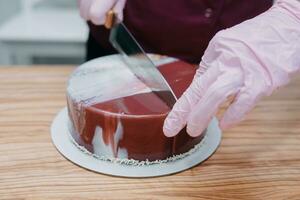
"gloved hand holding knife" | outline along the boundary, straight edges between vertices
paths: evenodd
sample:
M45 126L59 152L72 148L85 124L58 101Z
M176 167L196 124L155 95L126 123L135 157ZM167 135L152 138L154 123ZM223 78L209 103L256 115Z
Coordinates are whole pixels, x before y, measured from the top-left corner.
M78 5L80 10L80 14L82 18L88 21L90 21L96 25L103 25L106 21L106 16L109 10L113 9L115 14L118 21L122 21L123 19L123 11L126 1L127 0L78 0Z

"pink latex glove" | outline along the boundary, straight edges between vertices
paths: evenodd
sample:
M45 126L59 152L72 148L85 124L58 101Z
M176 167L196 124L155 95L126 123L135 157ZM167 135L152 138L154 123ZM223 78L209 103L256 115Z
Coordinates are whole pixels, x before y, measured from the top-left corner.
M80 13L81 17L88 21L90 21L96 25L102 25L105 23L106 15L109 10L113 8L118 20L121 21L123 20L123 11L126 1L127 0L78 0L78 4L80 11Z
M288 83L292 73L299 71L300 65L300 3L295 0L279 0L273 7L264 13L250 20L244 22L231 28L221 31L212 39L203 57L198 70L191 85L174 106L165 121L164 126L164 134L169 137L176 135L186 124L188 134L192 136L198 136L205 130L212 118L217 112L220 105L226 101L229 96L235 96L235 100L227 110L220 121L220 127L224 129L236 124L242 120L245 116L256 104L261 97L271 94L275 89Z

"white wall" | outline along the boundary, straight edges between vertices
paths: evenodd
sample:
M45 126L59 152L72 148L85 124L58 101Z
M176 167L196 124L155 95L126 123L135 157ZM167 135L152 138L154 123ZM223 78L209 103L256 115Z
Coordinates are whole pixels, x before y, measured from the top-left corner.
M20 12L21 8L21 0L0 0L0 26L4 23L11 17L15 15L16 13ZM4 54L8 53L3 49L0 42L0 64L4 65L9 63L6 56Z
M47 64L71 64L84 62L85 54L85 42L88 34L88 30L85 22L80 17L78 13L77 4L77 0L0 0L0 28L3 40L0 44L0 65L15 64L38 64L42 63ZM47 24L40 23L42 18ZM57 49L51 51L56 44ZM17 16L10 21L9 18L15 16ZM62 20L56 21L54 20L58 18ZM36 50L40 48L44 51Z
M20 11L21 5L21 1L19 0L0 0L0 25L6 21L9 18L15 14L15 13Z

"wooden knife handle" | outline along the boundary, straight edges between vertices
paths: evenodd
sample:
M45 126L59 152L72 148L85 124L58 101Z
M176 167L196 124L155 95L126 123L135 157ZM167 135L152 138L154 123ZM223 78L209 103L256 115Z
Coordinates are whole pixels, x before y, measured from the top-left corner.
M106 19L104 25L107 29L111 29L115 23L116 16L115 15L115 11L114 13L113 9L112 9L108 11L106 15Z

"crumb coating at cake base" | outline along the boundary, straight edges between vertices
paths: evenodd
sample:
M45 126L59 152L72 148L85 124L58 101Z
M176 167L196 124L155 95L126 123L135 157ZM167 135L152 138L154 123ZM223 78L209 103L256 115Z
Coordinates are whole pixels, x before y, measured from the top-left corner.
M176 136L171 138L164 136L162 129L164 120L170 110L168 106L146 86L137 79L123 63L119 56L114 55L100 58L89 62L76 69L69 79L67 93L68 110L70 121L69 129L75 142L82 146L92 153L101 156L105 156L109 158L132 159L141 161L146 160L163 160L178 154L184 153L188 151L201 141L205 133L195 138L191 137L186 133L185 128ZM170 85L177 97L180 97L191 82L195 73L196 67L184 62L172 59L160 59L160 64L158 68Z

